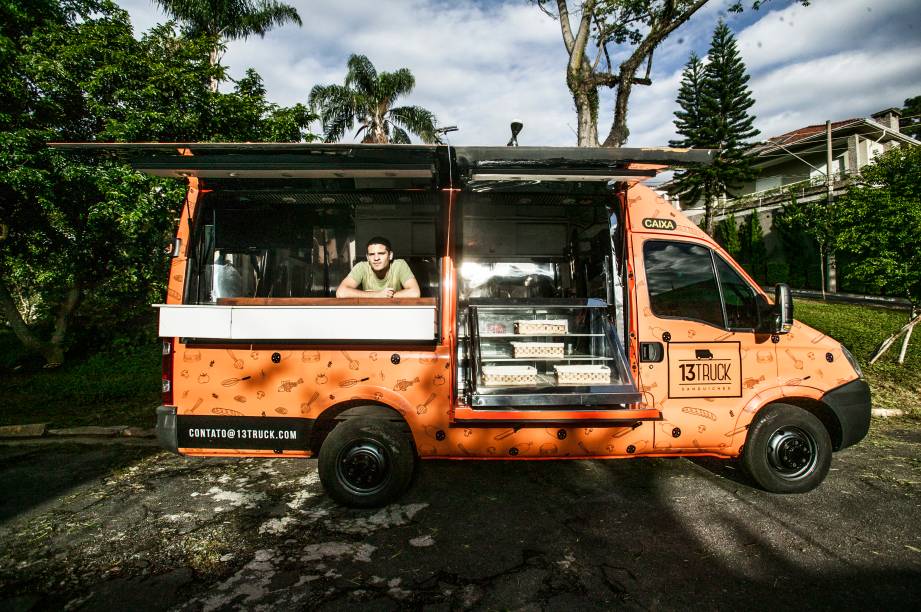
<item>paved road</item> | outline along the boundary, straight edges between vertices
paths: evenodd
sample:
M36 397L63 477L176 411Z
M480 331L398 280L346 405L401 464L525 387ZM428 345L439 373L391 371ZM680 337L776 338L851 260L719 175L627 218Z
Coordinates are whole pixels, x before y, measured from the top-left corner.
M325 610L454 609L592 610L597 609L895 609L921 601L921 431L917 421L876 422L869 440L836 456L830 476L820 490L801 496L775 496L753 489L729 466L713 460L666 460L424 463L412 488L399 503L378 511L343 510L321 492L314 460L187 460L142 445L0 445L0 610L69 609L195 610L304 608Z

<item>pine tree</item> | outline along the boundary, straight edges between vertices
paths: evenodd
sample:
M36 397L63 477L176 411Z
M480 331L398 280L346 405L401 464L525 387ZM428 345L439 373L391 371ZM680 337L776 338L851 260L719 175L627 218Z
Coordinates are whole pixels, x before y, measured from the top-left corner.
M715 29L701 78L699 63L693 55L685 68L678 100L681 110L676 113L676 127L684 139L672 142L673 146L721 149L712 165L691 168L676 175L674 190L692 202L703 200L705 211L703 225L709 234L713 234L713 218L716 199L738 185L754 176L750 160L745 154L747 147L745 141L758 135L759 131L753 127L754 117L748 113L754 102L747 84L750 78L747 74L733 35L726 23L721 20Z
M717 242L735 259L739 257L741 246L737 223L733 214L730 214L717 224L714 231L714 236Z
M743 266L756 281L763 283L766 277L767 254L763 231L757 212L753 212L743 220L740 236L740 261Z
M701 107L702 85L704 78L704 64L693 51L683 71L681 83L679 87L677 99L680 109L675 112L676 119L674 123L678 134L684 137L683 139L669 141L669 145L675 147L695 147L702 137Z

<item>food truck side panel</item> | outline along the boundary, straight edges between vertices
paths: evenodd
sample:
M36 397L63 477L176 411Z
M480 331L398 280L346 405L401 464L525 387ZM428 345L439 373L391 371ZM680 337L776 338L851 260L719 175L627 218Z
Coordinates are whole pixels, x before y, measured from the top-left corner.
M392 409L407 422L419 455L424 458L536 458L606 456L628 456L652 450L652 424L645 423L639 427L545 426L457 427L452 422L456 347L454 313L456 279L453 258L443 257L441 267L441 343L431 351L415 346L317 346L265 343L254 344L184 343L174 338L173 373L173 402L177 407L179 450L186 455L304 456L312 454L310 441L318 429L331 427L333 417L345 409L371 405ZM170 280L170 303L179 303L187 258L175 258ZM182 219L194 218L199 186L193 184ZM547 412L548 421L574 417L577 407ZM187 244L189 222L183 222L177 235ZM454 199L450 194L447 200L448 216ZM590 419L593 415L582 408L581 415Z

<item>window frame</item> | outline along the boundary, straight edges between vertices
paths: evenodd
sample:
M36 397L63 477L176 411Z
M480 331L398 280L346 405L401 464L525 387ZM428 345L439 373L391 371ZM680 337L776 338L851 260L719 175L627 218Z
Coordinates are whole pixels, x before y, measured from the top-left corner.
M755 333L762 328L762 309L759 304L759 293L730 261L714 250L710 248L714 269L717 274L717 282L720 292L724 318L724 329L731 331ZM719 276L716 259L718 258L723 261L729 269L736 273L745 286L751 291L754 301L754 309L755 327L732 327L728 325L729 320L725 296L723 289L723 284Z
M692 321L707 325L724 331L757 333L762 322L761 309L758 304L759 292L753 288L744 275L740 274L737 268L710 246L697 242L685 240L651 238L642 242L643 268L646 279L646 290L650 311L658 318L663 319ZM689 316L676 316L661 314L656 310L650 290L648 265L647 267L646 246L652 243L665 243L695 246L708 250L710 258L710 267L716 284L719 297L722 319L722 326L717 325L713 322ZM751 290L755 300L755 318L757 323L757 327L730 327L728 323L728 316L725 296L723 286L718 271L716 258L719 257L730 269L736 272L744 283Z

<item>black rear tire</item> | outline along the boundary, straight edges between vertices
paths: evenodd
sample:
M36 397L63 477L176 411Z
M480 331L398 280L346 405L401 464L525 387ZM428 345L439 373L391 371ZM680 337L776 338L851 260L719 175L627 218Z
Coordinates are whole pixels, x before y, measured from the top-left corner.
M397 499L411 482L415 465L415 452L413 442L404 424L377 417L352 417L338 424L330 433L323 443L319 453L319 474L321 482L329 495L342 505L358 508L373 508L383 506Z
M772 493L804 493L812 490L822 483L828 473L831 461L832 446L829 434L817 417L798 407L785 404L773 404L761 410L750 427L741 458L742 466L751 478L762 488Z

